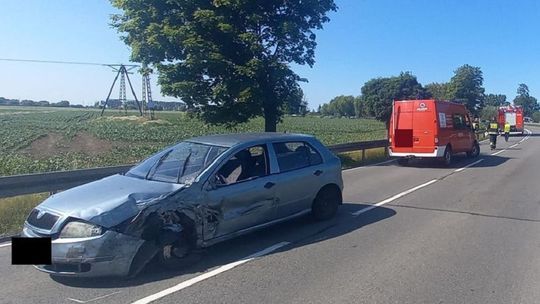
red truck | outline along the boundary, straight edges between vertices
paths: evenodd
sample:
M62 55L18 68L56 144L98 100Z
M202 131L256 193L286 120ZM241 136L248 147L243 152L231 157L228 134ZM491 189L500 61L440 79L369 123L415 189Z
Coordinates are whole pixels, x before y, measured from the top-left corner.
M501 106L498 110L498 121L499 129L502 133L506 122L510 123L510 133L519 134L524 135L524 123L523 108L520 106Z
M471 157L479 156L480 148L472 124L469 113L464 105L447 101L427 100L402 100L393 102L393 109L389 125L389 156L398 157L399 164L406 164L410 158L437 158L443 161L445 165L450 165L454 154L464 152Z

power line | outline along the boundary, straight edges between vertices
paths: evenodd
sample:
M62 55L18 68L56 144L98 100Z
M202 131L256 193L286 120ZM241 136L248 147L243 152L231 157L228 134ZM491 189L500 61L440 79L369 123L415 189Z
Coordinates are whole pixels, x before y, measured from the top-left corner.
M101 63L83 62L61 61L46 60L24 59L2 58L0 58L0 61L19 62L43 63L62 64L83 65L87 65L108 66L118 66L122 65L126 67L139 67L139 65L127 64L109 64Z

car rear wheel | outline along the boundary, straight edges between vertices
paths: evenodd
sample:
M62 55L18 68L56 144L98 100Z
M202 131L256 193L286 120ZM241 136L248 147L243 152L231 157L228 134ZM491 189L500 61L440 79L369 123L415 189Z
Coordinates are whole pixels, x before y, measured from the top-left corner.
M467 156L473 158L474 158L478 157L480 152L480 148L478 142L475 142L472 147L471 151L467 152Z
M317 220L326 220L334 217L341 202L341 197L338 189L327 187L321 190L317 195L313 203L312 208L312 213L313 217Z
M443 165L448 166L450 166L452 162L452 150L450 146L447 146L445 150L445 152L442 161Z

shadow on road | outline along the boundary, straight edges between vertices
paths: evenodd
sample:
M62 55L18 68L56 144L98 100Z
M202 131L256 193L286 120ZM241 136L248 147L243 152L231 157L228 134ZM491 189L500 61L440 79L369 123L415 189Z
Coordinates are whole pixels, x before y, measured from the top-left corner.
M279 242L288 241L292 243L269 255L290 250L341 236L366 226L383 220L395 215L396 213L393 209L378 207L357 217L352 217L351 212L366 208L372 205L344 203L340 208L337 216L330 220L319 222L313 220L310 216L306 216L270 227L266 229L209 247L201 253L201 259L189 267L181 269L163 269L153 261L134 279L113 278L95 278L97 279L50 277L55 281L66 286L82 288L112 288L131 287L168 279L183 275L195 276L210 269L239 260Z
M459 155L454 155L453 161L450 166L446 166L439 161L435 159L430 158L420 159L410 159L407 165L400 165L396 162L380 165L383 166L412 167L414 168L425 169L441 168L444 169L458 169L468 165L475 162L480 159L483 159L483 161L475 165L471 168L478 167L476 168L485 167L493 167L498 166L504 163L512 158L508 157L499 155L487 155L483 154L476 158L470 158L465 155L461 155L457 154ZM495 149L497 150L488 151L492 153L504 149ZM507 148L504 150L514 150L513 148ZM516 150L520 150L520 148L514 148Z

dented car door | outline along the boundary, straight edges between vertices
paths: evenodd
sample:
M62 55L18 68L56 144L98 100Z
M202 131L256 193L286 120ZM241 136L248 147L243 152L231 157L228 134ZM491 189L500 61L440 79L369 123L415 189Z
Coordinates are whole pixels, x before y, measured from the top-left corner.
M275 192L276 176L269 175L269 165L266 144L240 150L226 162L221 167L209 180L210 187L206 187L206 201L210 208L219 211L216 215L205 219L205 240L216 237L220 237L267 222L275 218L276 209L275 198ZM216 230L209 233L208 229Z

